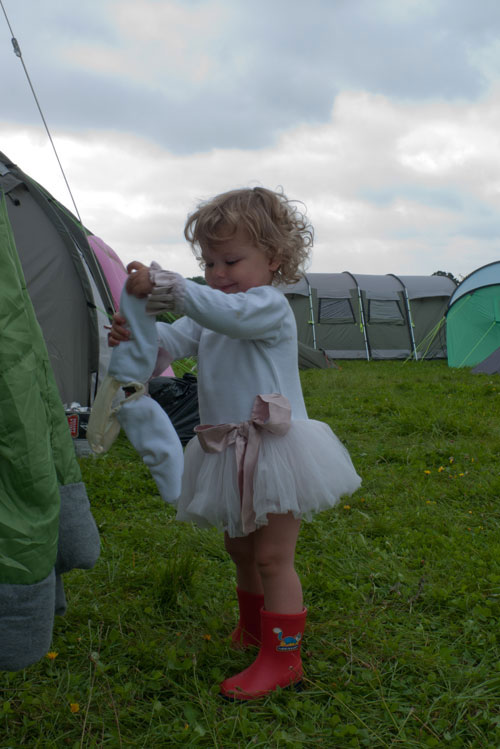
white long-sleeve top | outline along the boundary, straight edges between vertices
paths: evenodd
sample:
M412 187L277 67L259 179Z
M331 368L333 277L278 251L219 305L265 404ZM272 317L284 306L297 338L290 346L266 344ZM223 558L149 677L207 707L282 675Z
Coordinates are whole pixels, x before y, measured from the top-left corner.
M172 324L156 323L160 346L168 351L172 361L189 356L198 356L198 388L200 419L202 424L238 423L249 419L255 397L259 394L281 393L290 401L293 419L307 419L298 371L297 334L295 319L286 297L272 286L259 286L242 293L228 294L175 276L175 310L186 315Z

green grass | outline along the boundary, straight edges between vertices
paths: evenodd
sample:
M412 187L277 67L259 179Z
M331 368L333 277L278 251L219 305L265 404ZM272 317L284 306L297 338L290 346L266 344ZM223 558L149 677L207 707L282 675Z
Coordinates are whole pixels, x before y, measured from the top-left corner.
M11 747L278 747L500 747L500 378L449 369L444 362L343 362L339 370L307 371L301 374L309 416L327 421L348 447L364 485L340 506L303 525L296 558L309 614L304 649L307 688L301 693L283 691L256 703L231 705L218 698L218 682L249 664L252 654L231 651L227 637L236 621L235 578L219 533L176 523L173 509L164 506L147 471L122 436L106 457L80 461L102 540L102 556L93 571L73 571L64 577L69 606L66 617L55 619L53 650L59 654L17 674L0 674L0 747Z

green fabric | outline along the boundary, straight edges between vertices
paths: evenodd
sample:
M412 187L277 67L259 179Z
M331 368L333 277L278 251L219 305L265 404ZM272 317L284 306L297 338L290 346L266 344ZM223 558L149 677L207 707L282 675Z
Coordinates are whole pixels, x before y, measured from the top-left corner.
M447 315L447 342L448 364L452 367L473 366L483 361L500 346L500 310L498 302L500 292L498 285L479 289L470 294L460 297L450 308Z
M54 566L57 550L60 499L58 485L82 481L63 407L60 401L40 328L37 322L27 290L8 218L3 195L0 209L0 378L0 583L31 584L46 578Z

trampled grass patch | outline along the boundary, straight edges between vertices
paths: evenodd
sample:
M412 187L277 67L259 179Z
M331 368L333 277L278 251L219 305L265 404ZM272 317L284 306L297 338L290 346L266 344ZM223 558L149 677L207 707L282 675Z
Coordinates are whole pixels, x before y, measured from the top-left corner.
M341 369L302 372L303 386L310 417L327 421L348 448L364 483L357 494L303 526L296 557L309 613L304 649L307 688L299 693L284 691L252 704L230 705L218 698L218 682L249 664L254 655L231 650L227 638L236 620L235 577L219 533L176 523L174 510L161 503L148 472L123 437L105 457L80 461L103 544L101 558L93 571L75 571L64 576L69 607L65 618L56 618L51 656L24 672L1 675L0 729L1 747L301 747L500 747L500 475L500 378L449 369L444 362L340 362Z

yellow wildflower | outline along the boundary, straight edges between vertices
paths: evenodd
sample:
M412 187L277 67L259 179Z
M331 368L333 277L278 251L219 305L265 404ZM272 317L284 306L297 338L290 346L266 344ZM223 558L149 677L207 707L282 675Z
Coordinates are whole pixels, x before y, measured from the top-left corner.
M347 504L342 507L347 510L351 509L351 506Z
M424 474L430 475L431 473L431 471L429 470L424 470Z
M79 703L70 703L70 709L71 713L75 713L79 712L80 708Z
M55 660L57 658L58 654L56 651L49 651L46 655L47 658L51 660Z
M444 466L441 466L438 468L438 472L440 472L444 471Z
M209 641L211 640L211 635L209 634L204 634L203 637L204 640Z

